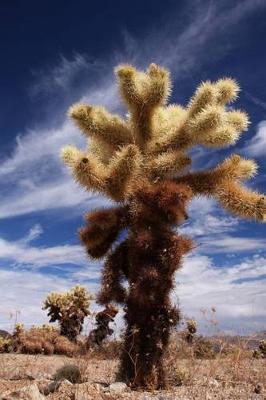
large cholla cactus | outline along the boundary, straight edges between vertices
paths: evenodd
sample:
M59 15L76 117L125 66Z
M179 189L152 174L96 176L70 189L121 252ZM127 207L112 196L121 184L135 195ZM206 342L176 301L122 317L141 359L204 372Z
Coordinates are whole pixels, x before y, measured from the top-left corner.
M164 387L163 355L168 343L170 330L179 321L178 311L171 304L169 296L174 284L174 272L181 267L182 256L193 248L191 240L176 233L172 228L187 219L186 206L195 195L214 196L223 207L237 216L264 221L266 213L265 197L244 187L242 181L253 176L257 169L255 162L233 155L211 170L200 172L187 172L191 162L188 152L195 144L210 147L224 147L235 143L243 130L248 128L248 118L245 113L226 108L228 104L237 98L239 87L233 79L223 79L214 83L206 82L200 85L186 108L176 105L166 105L171 86L168 71L152 63L146 72L140 72L130 65L121 65L116 70L121 95L129 110L126 120L111 114L101 107L94 107L84 104L77 104L70 108L69 114L89 139L88 150L84 152L67 145L62 151L63 160L70 166L77 181L88 190L102 193L118 203L117 207L93 211L87 215L87 225L79 233L90 257L99 258L107 256L102 275L102 286L98 298L99 303L106 305L112 301L124 305L126 325L125 342L120 367L120 377L132 386L153 388ZM114 245L122 230L127 233L125 239ZM127 287L122 284L126 279Z
M54 322L58 321L60 328L60 334L67 337L70 341L75 341L78 335L81 333L84 320L86 316L90 315L89 306L90 308L90 301L92 300L92 296L88 294L87 290L81 286L77 285L69 291L64 293L53 292L49 294L44 302L43 309L48 309L48 315L50 318L50 322Z

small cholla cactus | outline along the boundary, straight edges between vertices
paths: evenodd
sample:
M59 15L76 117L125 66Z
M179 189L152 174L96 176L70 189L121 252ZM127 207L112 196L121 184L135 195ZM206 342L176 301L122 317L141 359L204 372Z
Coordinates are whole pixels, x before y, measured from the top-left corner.
M72 289L68 292L64 293L55 293L57 292L50 293L44 302L43 309L48 310L48 315L50 318L50 322L54 322L58 321L60 327L60 331L61 335L66 336L70 340L75 341L78 335L81 333L83 324L85 317L90 314L89 308L90 302L93 298L87 291L84 287L77 285Z
M192 344L193 342L193 340L197 331L197 322L195 320L191 319L186 322L186 330L184 336L184 337L187 342L187 343Z
M259 358L266 359L266 340L260 340L259 345L257 350L256 348L253 352L253 357L255 358Z
M24 324L20 323L16 323L15 326L13 335L16 336L18 336L24 333L25 331Z
M96 328L91 331L89 336L88 339L88 347L92 345L96 345L100 346L105 339L109 336L113 334L113 329L109 328L109 323L113 321L115 317L118 312L117 308L111 305L108 305L104 310L97 313L95 318L96 320Z
M69 114L88 140L88 149L82 151L70 145L62 149L62 159L72 170L75 180L89 191L100 192L117 203L117 207L93 211L86 216L86 225L80 232L80 236L89 256L97 259L106 257L102 278L102 285L98 298L99 304L106 305L112 302L121 303L125 310L126 329L124 350L122 354L119 378L132 386L154 389L166 386L163 359L169 340L170 330L179 320L178 311L171 305L170 293L174 285L175 270L181 268L183 256L194 248L191 240L178 234L173 228L188 218L186 210L191 198L201 195L215 198L224 209L240 217L264 221L266 216L266 205L265 196L247 188L241 183L254 176L257 170L256 162L235 155L230 156L211 170L189 172L191 148L198 145L213 148L225 147L235 144L242 132L247 130L249 122L246 113L227 106L238 97L239 88L235 80L226 78L213 82L202 83L186 106L166 105L171 89L170 73L164 68L152 63L145 72L139 71L130 65L119 65L116 71L120 93L129 111L125 118L111 114L102 107L83 104L76 104L70 108ZM116 242L122 229L127 233L121 243ZM128 285L122 285L126 279Z

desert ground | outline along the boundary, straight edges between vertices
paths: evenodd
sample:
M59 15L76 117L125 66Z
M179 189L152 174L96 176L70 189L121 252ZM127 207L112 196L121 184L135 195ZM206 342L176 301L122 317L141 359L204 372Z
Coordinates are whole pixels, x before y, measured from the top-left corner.
M192 358L178 359L173 356L167 360L166 365L171 381L171 387L167 390L150 392L142 391L134 391L120 384L115 384L115 375L118 363L118 359L105 359L99 356L86 355L72 358L56 355L48 356L42 355L10 354L0 354L0 399L8 400L19 399L33 400L38 399L57 400L113 400L126 399L147 400L185 400L204 399L208 400L217 399L261 400L266 398L266 360L243 356L240 350L225 357L218 357L211 359L196 359ZM62 380L60 384L55 388L53 376L57 369L67 364L74 364L78 366L82 377L82 383L73 384L66 380ZM22 394L19 389L33 387L38 396ZM50 393L46 390L50 387Z

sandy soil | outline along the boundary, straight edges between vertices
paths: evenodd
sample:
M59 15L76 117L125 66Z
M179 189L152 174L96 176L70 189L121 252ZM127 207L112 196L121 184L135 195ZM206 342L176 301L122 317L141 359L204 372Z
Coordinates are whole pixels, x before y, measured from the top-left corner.
M72 385L62 384L56 392L48 394L47 399L52 400L114 400L125 399L148 400L190 400L203 399L207 400L218 399L261 400L266 398L266 361L253 359L237 359L191 360L179 360L174 364L172 364L170 373L173 379L182 376L182 386L173 386L168 390L158 392L128 391L118 394L111 393L109 386L115 379L115 374L117 366L117 360L102 360L92 359L88 357L71 359L63 356L36 356L13 354L0 354L0 394L26 386L36 382L40 388L49 384L56 369L66 364L77 364L81 370L84 383Z

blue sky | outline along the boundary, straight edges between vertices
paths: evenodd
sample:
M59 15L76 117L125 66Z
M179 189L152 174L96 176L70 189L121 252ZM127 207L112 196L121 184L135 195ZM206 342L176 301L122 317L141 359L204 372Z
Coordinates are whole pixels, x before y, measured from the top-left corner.
M265 193L266 185L266 68L265 34L266 2L262 0L184 1L106 1L90 2L86 0L45 2L15 0L0 2L0 41L2 60L0 67L0 272L0 328L9 329L12 325L16 311L20 311L19 320L29 326L46 320L45 312L40 311L42 301L50 290L64 290L78 283L85 284L91 292L97 291L101 264L88 260L78 242L77 229L82 225L84 211L106 204L106 199L86 192L74 183L69 173L59 160L59 147L69 143L84 147L84 139L66 116L66 110L73 102L80 101L104 105L110 110L124 114L125 110L118 97L112 68L120 62L130 62L143 69L152 61L170 68L174 85L171 101L186 104L198 84L204 80L230 76L236 78L242 89L236 107L246 109L252 121L249 130L234 147L219 152L199 148L194 151L194 168L203 169L214 165L232 152L256 158L260 167L258 177L248 184ZM200 320L202 330L205 324L202 311L215 305L220 328L227 332L239 332L258 331L266 328L265 292L266 264L266 225L242 221L224 212L209 198L194 199L190 209L190 221L182 227L182 231L192 236L197 244L197 249L185 260L183 269L176 275L177 287L172 297L179 302L184 313Z

